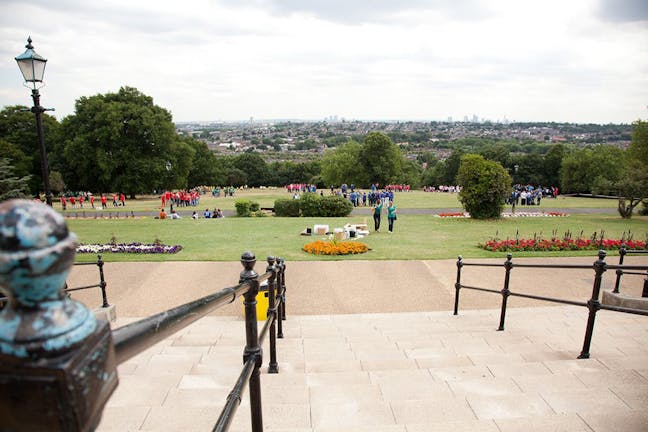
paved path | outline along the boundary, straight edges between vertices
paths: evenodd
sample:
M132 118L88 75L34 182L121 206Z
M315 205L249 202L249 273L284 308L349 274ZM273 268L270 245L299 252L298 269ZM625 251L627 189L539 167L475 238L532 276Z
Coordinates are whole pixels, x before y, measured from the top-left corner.
M267 374L267 340L261 379L265 430L277 432L517 432L537 431L612 432L643 432L648 430L648 415L645 410L648 397L648 317L602 312L598 314L590 359L576 360L582 346L587 310L583 307L559 306L511 297L505 331L497 332L500 295L462 290L460 316L451 315L456 269L454 260L434 261L365 261L287 262L287 320L283 322L285 338L278 340L279 374ZM119 366L120 384L105 408L98 432L211 430L241 368L241 354L245 341L239 301L213 314L204 318ZM141 316L152 314L237 283L240 263L168 262L164 263L106 263L109 302L117 306L117 327ZM587 301L592 289L593 269L547 270L512 269L511 290ZM464 266L461 281L469 285L500 289L503 281L503 268ZM565 263L591 266L595 257L514 259L518 263ZM231 432L250 431L247 391L232 425ZM75 267L69 281L72 286L91 282L97 277L92 266ZM644 279L639 276L626 276L622 291L637 295ZM101 304L97 292L73 295L91 305ZM605 272L604 289L612 288L614 272ZM648 257L631 258L633 264L648 264ZM502 260L466 260L466 262L502 262Z
M287 311L297 315L405 312L416 312L452 309L456 271L456 260L366 261L342 261L319 261L287 262L286 278L288 290ZM225 287L236 285L242 268L239 262L151 262L127 263L106 263L105 270L109 303L116 305L118 317L146 316L212 293ZM594 273L592 269L574 270L513 269L510 290L570 299L587 300L591 294ZM500 290L503 285L504 272L502 267L464 267L461 283ZM462 290L461 307L467 309L498 308L501 300L499 295ZM93 284L98 280L95 266L76 266L72 272L68 282L71 287ZM513 259L518 263L567 263L592 265L596 257L576 257L572 258L527 258ZM101 305L99 290L88 290L74 293L73 297L93 307ZM624 291L636 295L640 295L643 280L641 276L624 276ZM238 302L216 311L217 315L239 315L241 306ZM548 304L520 298L511 298L511 307L543 305ZM609 271L604 274L603 287L609 289L613 286L616 273ZM626 257L626 263L648 264L648 257ZM503 263L502 259L467 260L467 262ZM263 272L266 262L257 262L256 272ZM616 256L608 259L610 263L618 262Z

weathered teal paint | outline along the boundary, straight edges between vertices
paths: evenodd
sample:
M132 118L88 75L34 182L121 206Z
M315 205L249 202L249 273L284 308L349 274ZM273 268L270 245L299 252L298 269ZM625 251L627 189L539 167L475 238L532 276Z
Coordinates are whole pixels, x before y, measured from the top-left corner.
M76 236L69 232L62 216L46 205L26 200L11 200L0 204L0 289L9 299L9 303L0 313L0 353L22 358L27 357L36 352L46 355L62 352L80 343L98 327L93 314L83 305L66 297L62 291L74 259L76 247Z

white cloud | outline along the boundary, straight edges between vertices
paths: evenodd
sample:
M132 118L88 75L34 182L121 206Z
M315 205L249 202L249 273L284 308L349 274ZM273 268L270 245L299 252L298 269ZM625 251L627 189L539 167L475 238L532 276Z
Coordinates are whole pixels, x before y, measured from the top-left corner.
M29 104L29 93L20 86L20 74L12 58L22 52L26 37L31 33L36 51L49 59L42 104L56 107L59 118L73 112L76 98L115 90L124 85L135 86L173 113L175 120L270 118L319 118L334 114L348 118L429 119L462 118L466 115L536 121L629 122L645 116L648 99L648 27L639 7L630 21L610 12L610 0L537 1L459 2L449 0L375 1L312 1L234 0L182 2L126 1L35 0L28 4L6 1L0 19L0 99L5 104Z

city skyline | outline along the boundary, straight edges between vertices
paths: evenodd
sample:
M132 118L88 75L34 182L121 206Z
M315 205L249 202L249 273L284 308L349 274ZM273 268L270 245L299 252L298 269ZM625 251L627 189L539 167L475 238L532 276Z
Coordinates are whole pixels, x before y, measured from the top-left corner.
M5 0L1 7L0 100L2 105L32 105L13 57L21 54L30 35L36 52L48 59L41 105L57 109L53 114L60 119L74 112L74 101L80 97L118 91L121 86L134 86L172 113L175 122L242 121L249 119L281 119L318 120L335 116L345 120L408 121L458 121L478 115L480 120L501 121L591 123L628 123L648 117L648 3L641 0L514 1L488 2L484 0L410 0L402 2L358 0L354 1L201 0L190 3L62 0L57 2L38 0L27 3Z

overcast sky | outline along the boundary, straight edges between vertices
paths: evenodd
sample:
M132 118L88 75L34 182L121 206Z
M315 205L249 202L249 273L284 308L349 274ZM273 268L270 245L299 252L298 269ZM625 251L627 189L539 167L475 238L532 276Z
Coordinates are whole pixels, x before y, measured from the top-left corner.
M0 0L0 106L32 103L14 58L23 52L27 37L31 35L36 52L48 59L41 105L55 108L58 119L73 113L76 98L114 91L125 85L136 87L172 113L175 121L271 119L321 119L335 114L338 118L368 120L462 120L466 116L496 120L622 123L648 118L648 0L635 0L168 0Z

